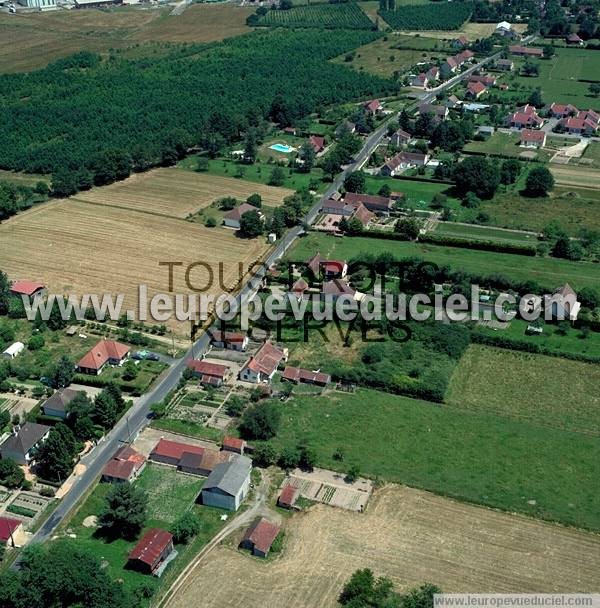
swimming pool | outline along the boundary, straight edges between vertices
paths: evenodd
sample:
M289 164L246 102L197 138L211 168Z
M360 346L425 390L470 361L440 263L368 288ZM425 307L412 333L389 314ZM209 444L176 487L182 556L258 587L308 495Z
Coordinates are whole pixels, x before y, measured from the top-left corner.
M295 150L295 148L285 144L284 144L277 143L270 146L269 147L269 148L279 152L287 154Z

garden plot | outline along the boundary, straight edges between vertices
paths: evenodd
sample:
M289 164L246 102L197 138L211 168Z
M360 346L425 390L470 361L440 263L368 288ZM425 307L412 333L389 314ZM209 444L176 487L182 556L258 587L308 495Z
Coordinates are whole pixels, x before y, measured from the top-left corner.
M352 511L364 511L373 489L372 481L361 478L352 483L346 482L343 475L323 469L315 469L309 473L296 468L284 482L284 485L291 485L299 489L301 496L310 500Z

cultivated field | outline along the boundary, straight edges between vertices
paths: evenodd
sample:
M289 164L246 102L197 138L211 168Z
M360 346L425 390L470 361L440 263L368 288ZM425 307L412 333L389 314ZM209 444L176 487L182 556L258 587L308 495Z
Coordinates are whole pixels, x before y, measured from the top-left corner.
M218 547L193 572L188 582L169 604L169 608L187 608L201 597L204 608L257 608L281 606L288 608L334 608L340 589L355 569L369 567L377 574L390 576L400 592L428 581L438 585L446 592L595 592L600 584L600 537L516 516L467 505L408 488L387 486L372 498L366 513L360 514L318 506L287 521L285 547L280 557L267 563L247 556L232 548ZM228 574L224 585L223 573Z
M581 166L577 166L569 164L565 165L551 164L550 169L558 185L567 186L573 186L583 188L590 188L596 191L600 188L600 171Z
M540 355L524 353L475 345L471 345L456 368L445 401L457 407L497 414L556 428L572 430L598 436L600 432L600 398L596 389L600 381L600 366L593 364Z
M188 293L184 279L185 266L194 262L205 262L213 268L214 278L207 292L220 294L218 265L222 262L224 284L232 289L238 281L238 262L246 267L261 256L268 247L262 239L244 240L236 238L231 230L220 228L210 229L182 220L141 212L66 199L42 205L2 223L0 227L0 258L3 262L3 270L13 277L25 277L43 281L52 293L98 293L125 294L125 307L135 309L138 284L147 284L149 295L168 292L168 268L159 266L159 262L174 261L183 263L183 269L174 272L174 293ZM190 273L190 281L200 289L207 284L208 274L205 269L197 268ZM178 327L183 332L188 331L186 324ZM172 186L176 197L176 183Z
M457 30L433 30L419 31L418 35L423 37L443 39L451 40L462 35L466 36L469 40L473 40L488 37L495 31L496 24L490 23L465 23ZM526 29L526 25L522 24L517 24L513 26L516 31L522 32Z
M222 177L171 168L162 168L148 172L134 175L127 179L105 187L95 188L90 191L77 194L75 199L85 202L159 214L177 218L184 218L191 214L209 206L214 200L227 196L232 196L239 200L244 200L252 193L260 194L264 204L271 206L279 206L285 197L293 193L291 190L258 184L230 177Z
M284 11L270 10L267 14L260 18L259 25L275 27L292 27L309 28L313 27L331 29L373 29L373 22L354 2L345 4L327 4L299 6Z
M81 50L105 52L111 49L121 49L145 42L210 42L237 35L250 31L244 22L254 9L224 4L213 5L197 4L190 6L181 16L169 16L170 7L140 10L135 8L123 7L106 10L63 11L14 15L0 13L0 72L13 72L37 69L54 60Z

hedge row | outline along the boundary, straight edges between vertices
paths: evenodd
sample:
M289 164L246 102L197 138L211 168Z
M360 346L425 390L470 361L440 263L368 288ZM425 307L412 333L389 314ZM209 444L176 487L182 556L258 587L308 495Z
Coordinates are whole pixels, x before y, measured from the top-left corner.
M575 361L600 364L600 356L586 355L582 353L573 353L554 350L533 342L505 337L500 335L488 335L474 330L471 336L473 342L484 345L507 349L568 359Z
M420 241L440 245L444 245L461 248L473 249L513 254L535 257L537 253L536 247L528 244L502 243L498 242L464 238L443 235L432 233L427 233L418 237Z

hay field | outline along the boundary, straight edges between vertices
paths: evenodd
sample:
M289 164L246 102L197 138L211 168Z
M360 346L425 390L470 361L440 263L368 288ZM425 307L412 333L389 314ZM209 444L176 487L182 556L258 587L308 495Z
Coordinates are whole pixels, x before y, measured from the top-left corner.
M136 309L138 284L147 284L149 295L168 292L168 268L159 266L160 261L174 261L183 263L183 268L194 262L206 262L214 271L214 280L208 292L218 294L222 291L218 284L218 263L223 263L223 283L231 289L238 283L238 262L246 268L268 249L264 239L245 240L236 238L231 230L220 228L209 229L194 223L147 213L64 199L35 207L0 224L0 255L4 271L12 277L25 277L43 281L49 288L49 293L99 293L124 294L126 309ZM197 268L190 273L190 281L198 287L207 283L208 271ZM187 293L183 270L174 272L174 293ZM189 326L173 320L168 324L182 334L187 332Z
M133 175L128 179L106 186L79 193L75 196L75 200L157 214L178 218L184 218L191 214L209 206L214 200L227 196L231 196L243 201L252 193L260 193L264 204L271 206L279 206L287 195L293 194L292 190L258 184L234 178L223 177L172 168L161 168L147 172Z
M402 32L411 35L417 35L423 37L452 40L460 36L465 36L471 41L482 38L488 37L495 31L496 23L473 23L467 22L458 30L437 31L437 30L413 32ZM513 29L520 33L524 32L527 28L527 24L514 24Z
M378 574L390 576L399 592L427 581L438 585L447 592L593 592L600 587L600 536L465 504L401 486L388 486L373 496L365 514L359 514L319 505L302 514L295 515L287 522L285 547L281 556L267 563L245 555L229 547L217 547L192 573L187 582L168 604L168 608L188 608L202 596L202 608L256 608L282 606L289 608L334 608L342 586L355 569L369 567ZM224 585L223 572L228 575Z
M550 164L549 167L558 185L592 189L596 191L600 188L600 171L594 168L582 166Z
M142 43L169 42L211 42L248 32L250 28L244 22L254 9L225 4L208 5L198 4L188 7L180 16L170 16L171 6L141 10L133 7L123 7L99 10L92 9L11 15L0 12L0 72L14 72L38 69L54 60L82 50L104 53L111 49L123 49Z

